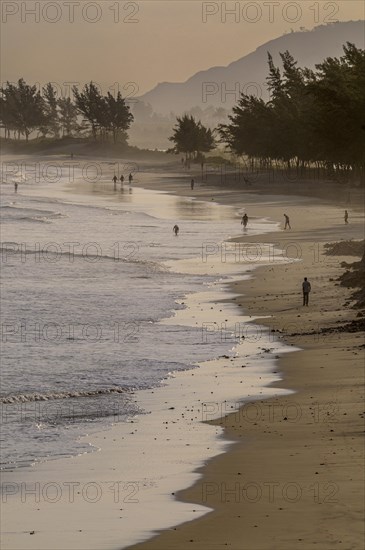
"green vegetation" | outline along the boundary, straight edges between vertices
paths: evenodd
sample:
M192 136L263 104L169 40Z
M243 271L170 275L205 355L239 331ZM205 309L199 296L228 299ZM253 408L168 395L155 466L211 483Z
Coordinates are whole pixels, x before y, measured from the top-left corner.
M196 121L193 116L185 115L181 117L177 117L177 125L175 126L173 135L168 139L176 145L167 152L174 152L175 154L184 153L187 160L201 158L201 153L211 151L215 146L215 141L212 130L203 126L200 121Z
M289 170L294 166L299 176L304 174L306 169L314 166L326 169L329 176L342 173L349 179L364 179L365 121L365 51L358 49L350 42L344 48L344 54L340 59L328 58L322 63L316 66L316 71L297 67L297 63L288 51L281 55L283 71L274 65L271 55L268 53L269 75L267 79L271 95L270 101L266 103L261 99L243 94L234 109L228 124L220 125L219 132L221 139L234 154L257 160L261 167L271 168L274 163L286 165Z
M44 138L50 136L54 138L67 137L86 137L91 134L95 141L111 142L127 144L127 132L133 120L133 116L120 93L115 97L108 92L107 96L102 96L97 88L92 82L84 87L81 93L75 86L73 89L74 103L68 98L57 98L55 90L50 82L43 88L42 93L34 86L29 85L21 78L16 85L8 83L0 89L0 123L5 133L5 138L10 139L11 133L19 139L24 135L27 142L30 134L35 131Z
M231 155L241 157L243 163L251 172L283 170L294 171L297 178L323 177L345 181L364 182L365 169L365 52L349 42L343 47L344 55L339 58L327 58L313 70L298 67L296 61L288 51L281 54L282 68L275 66L272 56L268 54L269 73L267 79L271 97L268 102L251 95L242 94L229 117L225 109L209 107L205 110L196 108L176 119L176 123L169 141L175 145L167 153L183 154L188 164L206 162L205 155L216 148L215 132ZM29 150L40 151L64 147L69 152L71 146L78 145L84 155L96 149L102 154L133 151L127 144L128 133L134 118L121 94L103 96L92 81L81 90L73 87L73 98L58 98L52 84L47 84L41 91L20 79L16 85L8 83L0 89L0 125L5 135L5 143L8 149L23 151L31 135L36 133L37 137L29 145ZM155 114L150 106L137 101L134 106L135 114L141 123L138 131L143 134L153 133L154 126L160 143L161 137L172 126L172 117L161 117ZM201 122L203 115L214 117L215 130ZM209 163L227 164L227 162L209 157ZM215 151L216 158L222 153Z

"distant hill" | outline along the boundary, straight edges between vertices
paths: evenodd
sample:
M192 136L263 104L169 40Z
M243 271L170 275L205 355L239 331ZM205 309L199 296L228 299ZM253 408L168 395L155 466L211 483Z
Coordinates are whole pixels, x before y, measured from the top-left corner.
M261 46L251 53L224 67L214 67L197 73L185 82L181 83L160 83L156 87L139 98L143 103L149 103L155 112L166 115L172 112L179 115L197 105L203 109L209 106L218 107L229 109L235 104L239 96L237 82L241 91L267 99L266 77L268 73L267 58L268 50L273 56L274 62L279 64L280 60L279 53L288 49L302 67L314 68L315 64L322 62L326 57L341 56L343 52L342 46L348 41L354 43L357 47L364 48L364 21L351 21L335 23L317 27L311 31L292 32L270 41ZM228 90L236 90L237 94L229 94Z

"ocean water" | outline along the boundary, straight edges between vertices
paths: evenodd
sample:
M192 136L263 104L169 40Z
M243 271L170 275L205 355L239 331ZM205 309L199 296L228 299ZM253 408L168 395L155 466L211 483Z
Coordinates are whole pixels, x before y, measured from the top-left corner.
M207 255L218 253L223 241L240 233L239 219L244 206L225 207L138 188L112 189L112 163L102 163L104 176L93 182L85 181L80 168L75 170L73 180L62 174L56 181L27 174L20 170L3 179L1 187L2 199L1 275L2 291L2 365L0 398L2 418L1 443L1 465L3 469L12 469L43 461L93 451L80 439L83 435L149 412L141 409L135 395L136 391L159 386L174 372L195 367L197 363L227 353L233 345L223 340L219 343L202 338L202 328L159 323L184 306L184 296L207 289L218 275L211 273ZM250 223L250 232L262 233L274 229L276 225L265 220L255 220ZM180 272L177 266L181 259L198 267L189 274ZM154 178L157 186L162 174L142 173L138 176L141 184ZM171 228L177 222L181 233L175 238ZM242 266L230 266L230 273L242 271ZM14 181L20 182L18 193L14 193ZM225 276L227 266L223 261L221 277Z

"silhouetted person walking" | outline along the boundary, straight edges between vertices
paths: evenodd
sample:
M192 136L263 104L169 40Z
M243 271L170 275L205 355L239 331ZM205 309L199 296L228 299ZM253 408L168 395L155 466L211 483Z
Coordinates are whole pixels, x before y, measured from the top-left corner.
M303 300L303 306L308 306L309 296L309 294L311 290L311 285L305 276L303 283L302 282Z
M129 185L131 185L133 180L133 177L131 173L130 173L128 178L129 182Z
M344 218L345 224L348 224L348 216L349 218L348 213L348 212L349 211L345 210Z
M121 186L123 186L124 182L124 177L122 174L120 177Z
M287 228L291 229L290 220L288 215L284 214L285 222L284 230L288 229Z
M195 189L194 188L194 186L195 182L194 179L191 179L191 190Z
M244 228L246 228L248 223L248 217L246 213L245 213L242 218L241 222L241 226L242 224Z
M174 228L173 226L173 231L175 234L175 236L178 236L179 230L179 229L178 225L175 224Z
M114 183L114 190L116 190L117 177L115 174L112 180Z
M17 193L18 188L18 184L16 181L14 184L14 192Z

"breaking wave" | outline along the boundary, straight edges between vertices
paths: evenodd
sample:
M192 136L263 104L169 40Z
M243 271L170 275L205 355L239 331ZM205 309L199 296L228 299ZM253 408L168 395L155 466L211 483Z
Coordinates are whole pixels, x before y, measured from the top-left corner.
M132 393L134 389L127 387L115 387L111 388L106 388L97 390L83 391L76 391L72 392L68 391L62 392L53 392L42 394L43 393L21 394L4 396L0 398L0 403L5 404L10 404L43 401L67 399L85 397L93 397L101 395Z

